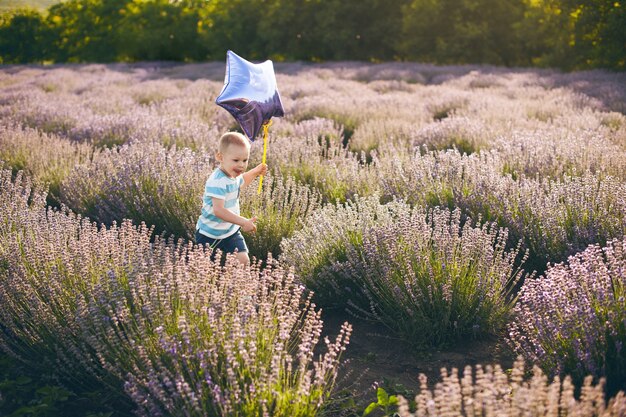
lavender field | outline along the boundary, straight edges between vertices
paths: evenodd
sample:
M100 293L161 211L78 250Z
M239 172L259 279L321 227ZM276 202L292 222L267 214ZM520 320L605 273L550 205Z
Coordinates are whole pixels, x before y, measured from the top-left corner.
M243 268L233 259L216 263L192 241L205 180L216 165L214 150L221 133L238 128L231 116L213 103L223 84L224 64L4 66L0 77L0 353L24 370L78 395L99 392L109 416L358 416L377 396L372 384L400 397L370 415L431 416L626 416L626 74L597 71L565 74L553 71L466 66L444 67L416 64L279 64L275 66L286 117L273 119L268 154L269 173L258 196L254 185L242 192L242 215L259 217L257 234L245 236L255 263ZM466 352L442 364L454 366L435 378L422 359L444 352ZM0 409L16 394L0 382ZM250 166L260 163L262 142L253 142ZM396 365L376 363L391 351Z

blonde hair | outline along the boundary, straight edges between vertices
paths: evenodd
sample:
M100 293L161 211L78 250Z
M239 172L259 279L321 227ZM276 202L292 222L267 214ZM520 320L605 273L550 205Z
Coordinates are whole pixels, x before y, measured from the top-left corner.
M218 145L218 152L224 153L229 146L233 145L244 146L249 149L250 148L250 144L247 138L243 134L236 132L227 132L220 137Z

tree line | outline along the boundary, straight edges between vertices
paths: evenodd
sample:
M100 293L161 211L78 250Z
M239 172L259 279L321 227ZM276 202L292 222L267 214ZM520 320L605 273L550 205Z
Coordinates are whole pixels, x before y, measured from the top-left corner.
M4 13L0 18L0 60L2 64L56 62L100 62L166 60L191 62L224 59L225 49L231 49L251 60L259 59L318 61L338 60L383 61L415 61L442 64L487 64L509 66L550 66L568 70L594 68L626 69L626 0L121 0L65 0L42 12L32 9L22 9Z

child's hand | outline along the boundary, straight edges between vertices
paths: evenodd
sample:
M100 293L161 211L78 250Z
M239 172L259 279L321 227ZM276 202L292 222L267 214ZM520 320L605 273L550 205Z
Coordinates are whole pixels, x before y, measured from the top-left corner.
M260 164L256 167L258 175L266 175L268 170L267 166L268 165L263 163L261 164Z
M241 227L244 232L252 232L252 233L256 232L257 228L255 224L256 220L257 222L257 217L255 216L250 219L246 220L242 226L243 227Z

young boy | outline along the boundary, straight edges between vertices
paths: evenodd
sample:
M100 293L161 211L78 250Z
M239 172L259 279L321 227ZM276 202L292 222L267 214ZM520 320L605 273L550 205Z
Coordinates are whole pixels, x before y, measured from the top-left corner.
M257 176L266 174L267 168L266 164L261 164L246 172L248 164L250 151L250 145L246 137L236 132L229 132L220 137L216 158L221 165L210 175L205 185L202 210L196 225L196 243L205 245L213 249L212 256L218 248L225 253L235 253L238 260L245 265L249 264L248 248L240 231L249 232L256 232L256 217L249 219L240 216L239 197L240 189L251 183Z

